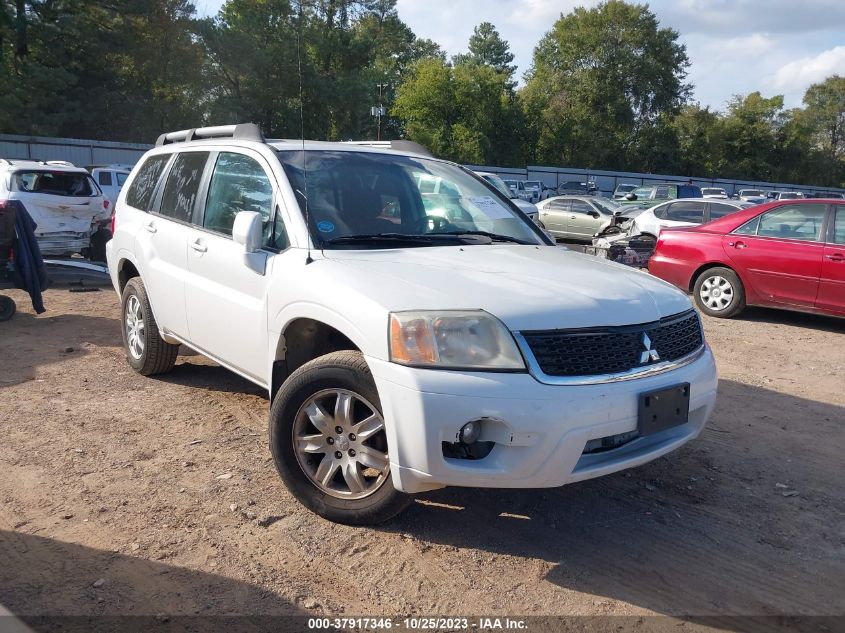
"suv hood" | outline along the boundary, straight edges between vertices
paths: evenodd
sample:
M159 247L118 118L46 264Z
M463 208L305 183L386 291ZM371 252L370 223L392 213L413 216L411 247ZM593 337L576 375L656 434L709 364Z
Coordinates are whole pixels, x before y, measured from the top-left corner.
M319 266L332 284L339 284L390 311L421 310L483 309L497 317L511 330L527 330L586 327L646 323L690 309L692 305L686 295L667 283L642 272L600 258L571 251L562 247L510 245L475 245L363 251L327 250Z

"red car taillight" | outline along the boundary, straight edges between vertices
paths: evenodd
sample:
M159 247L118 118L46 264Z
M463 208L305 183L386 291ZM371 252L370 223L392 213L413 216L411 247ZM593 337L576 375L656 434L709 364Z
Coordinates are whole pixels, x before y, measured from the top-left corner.
M109 208L110 204L109 200L108 199L104 199L103 202L103 208L107 210Z

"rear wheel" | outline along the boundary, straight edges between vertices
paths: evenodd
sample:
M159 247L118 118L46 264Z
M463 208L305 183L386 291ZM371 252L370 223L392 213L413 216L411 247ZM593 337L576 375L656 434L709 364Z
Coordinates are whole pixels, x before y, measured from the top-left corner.
M0 296L0 322L8 320L12 318L16 311L16 303L10 297Z
M339 351L317 358L296 370L282 386L273 401L270 413L270 446L277 469L286 486L302 504L326 519L352 525L367 525L381 523L401 512L413 498L395 489L391 478L385 427L377 391L368 367L359 351Z
M704 313L714 317L729 318L736 316L745 308L745 296L743 284L734 271L723 267L716 267L707 270L700 274L696 280L693 293L696 304Z
M147 376L166 372L171 370L175 364L178 355L179 345L169 344L161 336L148 299L144 285L140 278L134 277L127 282L122 295L122 330L127 359L131 367L140 374Z

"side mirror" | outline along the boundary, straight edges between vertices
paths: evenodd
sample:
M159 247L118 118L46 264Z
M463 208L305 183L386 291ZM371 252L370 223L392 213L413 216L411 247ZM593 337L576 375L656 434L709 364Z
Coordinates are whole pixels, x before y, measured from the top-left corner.
M629 192L629 193L625 195L625 198L630 201L634 201L637 200L637 195L632 192Z
M263 240L262 219L260 213L249 211L240 211L235 217L232 230L233 241L243 247L243 261L246 266L262 276L265 272L266 254L260 251Z
M591 217L596 218L600 217L600 213L599 212L592 210L594 211L590 211L589 214Z
M624 210L618 209L613 212L614 217L617 217L621 215L623 211Z

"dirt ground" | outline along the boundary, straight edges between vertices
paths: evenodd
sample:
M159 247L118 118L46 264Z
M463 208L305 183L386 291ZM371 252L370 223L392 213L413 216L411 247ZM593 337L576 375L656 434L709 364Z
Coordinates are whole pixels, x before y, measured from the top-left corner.
M759 309L733 321L704 320L720 368L719 404L703 436L680 450L634 470L558 489L523 491L448 489L424 494L399 518L374 530L327 523L299 506L278 480L267 447L267 401L260 389L200 356L184 355L172 374L153 379L137 376L126 364L121 346L117 298L111 290L78 294L59 288L46 292L47 313L35 317L24 293L12 291L20 312L0 327L0 604L21 615L151 615L163 622L176 615L293 614L377 616L394 615L844 615L845 611L845 320Z

